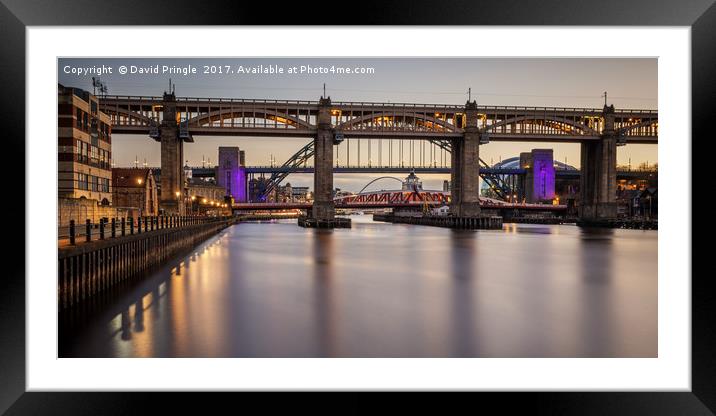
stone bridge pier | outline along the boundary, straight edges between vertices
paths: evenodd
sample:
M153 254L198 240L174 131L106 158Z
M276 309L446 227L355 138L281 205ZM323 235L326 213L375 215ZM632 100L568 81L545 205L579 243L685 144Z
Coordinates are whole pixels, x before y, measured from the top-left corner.
M617 214L616 197L616 168L617 136L614 126L615 121L614 106L605 106L603 115L604 121L604 129L600 140L592 142L582 142L581 147L581 168L579 218L583 222L598 222L615 218Z
M181 215L185 214L184 193L183 150L182 138L180 138L176 107L176 97L173 92L163 94L163 118L159 126L159 135L157 139L161 142L161 187L160 208L164 209L166 214Z
M479 149L481 132L478 127L478 117L476 101L467 101L465 109L465 131L462 139L453 139L451 157L451 203L450 210L453 215L459 217L480 217L479 192Z
M321 97L319 103L317 121L317 132L314 142L314 162L315 166L314 177L314 200L311 212L311 217L316 220L325 221L332 221L335 217L335 207L333 199L333 133L331 119L331 102L330 97L325 98Z

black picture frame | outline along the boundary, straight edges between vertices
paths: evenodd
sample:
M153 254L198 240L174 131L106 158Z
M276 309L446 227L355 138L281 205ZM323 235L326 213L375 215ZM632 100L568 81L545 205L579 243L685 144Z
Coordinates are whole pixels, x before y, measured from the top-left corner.
M692 138L708 139L716 104L716 7L713 0L650 1L646 0L550 0L532 1L508 0L484 2L456 1L452 2L402 1L388 5L380 1L360 2L360 9L368 13L349 14L334 3L309 2L290 5L285 13L271 14L263 2L162 0L149 2L137 0L109 1L67 0L52 2L37 0L0 0L0 113L3 117L3 148L10 157L8 169L21 175L33 165L25 150L25 82L25 27L40 25L214 25L295 24L465 25L589 25L691 26L692 92ZM433 403L443 413L469 403L473 409L487 409L495 405L507 412L521 409L530 413L571 414L714 414L716 410L716 308L711 273L694 274L692 281L692 392L643 392L485 393L466 399L440 398ZM146 399L162 402L164 412L202 407L218 398L176 393L30 393L25 391L25 263L11 260L25 257L25 237L19 223L31 221L14 202L4 217L10 243L5 245L7 271L0 279L0 411L9 414L66 414L80 415L141 413ZM425 410L425 400L401 400L401 412L415 406ZM280 401L286 406L301 406L306 398ZM344 400L344 406L360 405L363 401ZM17 175L13 175L11 186L20 187ZM20 198L16 189L12 189L13 200ZM682 173L691 176L689 165ZM22 179L23 195L28 191ZM276 404L262 399L268 407Z

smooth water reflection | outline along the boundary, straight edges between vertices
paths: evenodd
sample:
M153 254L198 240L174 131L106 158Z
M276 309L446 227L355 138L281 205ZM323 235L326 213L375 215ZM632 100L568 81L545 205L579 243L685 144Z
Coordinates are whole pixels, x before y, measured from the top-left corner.
M82 329L70 335L61 332L60 356L103 357L653 357L657 356L657 232L632 230L582 230L574 226L506 224L502 231L468 231L372 222L369 216L353 216L353 228L328 231L302 229L291 220L268 223L243 223L232 227L198 247L195 252L168 265L111 304Z

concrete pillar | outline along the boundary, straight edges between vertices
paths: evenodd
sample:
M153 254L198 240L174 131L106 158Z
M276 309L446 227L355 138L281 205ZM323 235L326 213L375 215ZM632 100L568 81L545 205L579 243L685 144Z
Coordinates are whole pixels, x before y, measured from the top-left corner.
M527 170L523 179L522 194L520 200L521 202L534 203L534 195L533 197L534 189L533 185L534 179L534 171L531 169L533 164L532 161L532 152L521 152L519 156L520 158L520 168Z
M582 142L581 147L581 166L579 215L582 220L598 220L616 218L617 211L616 200L616 153L617 141L614 126L614 105L604 108L604 129L600 140L592 142Z
M176 98L173 93L169 94L165 93L163 99L163 119L160 125L161 157L161 197L160 204L166 213L179 214L184 214L184 201L183 194L184 182L183 159L183 143L178 134L179 130L177 121L176 104ZM178 198L176 192L180 193Z
M312 218L319 220L330 220L334 219L335 213L335 206L333 200L333 169L332 165L333 159L333 136L331 118L331 104L330 97L326 98L321 97L319 103L317 121L317 133L314 142L314 162L315 166L314 177L314 197L313 208L311 211Z
M463 153L463 139L461 138L451 139L451 171L450 188L451 198L450 209L451 213L457 215L461 202L461 192L462 188L461 183L462 176L461 174L462 170L461 159L459 156Z
M477 103L475 101L466 103L465 112L466 122L464 135L462 139L453 139L451 158L452 165L451 170L451 211L453 215L461 217L476 217L480 216L479 195L479 156L480 132L478 125Z

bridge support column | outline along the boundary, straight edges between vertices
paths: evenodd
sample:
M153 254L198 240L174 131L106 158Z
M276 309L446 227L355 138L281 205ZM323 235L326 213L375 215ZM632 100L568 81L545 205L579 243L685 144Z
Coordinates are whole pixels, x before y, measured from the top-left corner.
M165 93L163 101L163 119L159 127L160 132L161 150L161 192L160 207L168 214L182 215L185 213L184 200L183 144L182 140L179 136L179 132L176 109L176 96L172 93Z
M314 140L314 162L315 166L314 177L314 200L311 215L315 220L333 220L335 215L335 207L333 199L333 136L331 120L330 97L326 98L320 97L317 120L317 134Z
M604 127L603 134L600 140L595 142L586 142L581 144L581 166L579 215L581 221L596 221L616 218L617 214L616 197L616 156L617 140L614 128L614 106L604 106Z
M454 216L463 217L476 217L480 216L479 193L479 155L480 133L477 123L477 105L475 101L466 103L466 125L463 139L454 139L452 143L451 162L451 212Z

